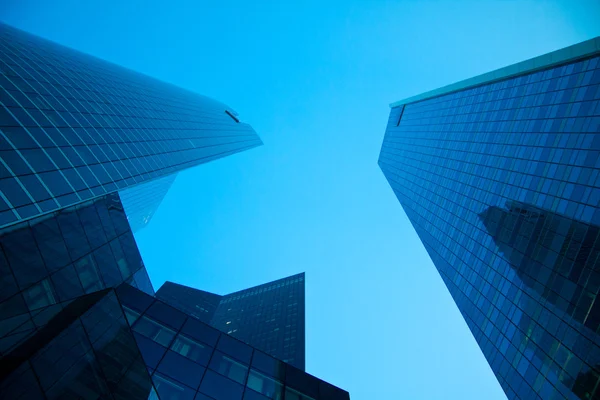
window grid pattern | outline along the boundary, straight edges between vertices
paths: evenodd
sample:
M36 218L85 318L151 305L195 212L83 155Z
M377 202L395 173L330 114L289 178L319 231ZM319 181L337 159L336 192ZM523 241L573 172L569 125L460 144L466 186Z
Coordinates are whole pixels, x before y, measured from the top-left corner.
M305 277L303 273L292 276L224 296L211 321L211 325L263 351L297 367L304 370L305 366Z
M175 180L177 174L173 174L165 177L159 178L118 192L126 212L131 229L135 233L147 226L160 205Z
M600 310L598 294L600 285L599 237L600 213L600 74L599 56L393 108L391 112L379 160L379 164L507 395L511 399L584 399L600 397Z
M121 189L234 153L260 145L261 141L251 127L231 117L235 113L222 103L31 35L0 23L0 226L5 225Z
M305 370L305 275L302 273L223 296L167 282L157 291L157 297L171 305L250 345L300 369Z
M349 400L348 393L293 366L282 362L202 322L171 307L159 300L143 294L138 290L124 286L116 289L121 302L127 310L133 310L136 315L132 328L148 369L151 373L159 396L180 400L192 399L237 400L247 399L308 400ZM160 304L160 312L155 308Z
M4 354L32 334L39 326L38 321L47 307L71 300L79 296L109 287L113 287L125 281L137 286L137 281L146 290L149 283L141 257L117 194L111 194L100 198L73 206L6 228L0 232L0 268L2 276L0 291L0 355Z
M36 343L47 342L7 376L0 380L0 396L16 400L38 400L88 398L145 400L152 397L152 382L115 294L112 290L106 294L86 311L79 315L52 338L49 332L40 331L36 337ZM68 312L78 311L71 308Z

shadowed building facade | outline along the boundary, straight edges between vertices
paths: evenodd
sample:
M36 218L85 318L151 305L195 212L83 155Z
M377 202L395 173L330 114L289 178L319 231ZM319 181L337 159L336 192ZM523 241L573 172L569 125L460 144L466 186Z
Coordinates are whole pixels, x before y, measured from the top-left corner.
M343 390L276 359L206 324L123 282L117 289L105 289L81 296L66 304L43 324L30 338L0 359L0 398L15 400L78 399L181 400L349 400L349 393Z
M3 287L0 311L0 399L23 400L76 399L195 400L350 400L347 392L312 376L291 364L282 362L187 313L178 310L155 297L118 195L114 193L19 223L5 229L0 241L2 250L0 256ZM260 286L269 293L298 282L302 275ZM265 306L265 313L276 318L283 305L273 302ZM242 320L254 330L265 321L256 316L256 321ZM256 293L243 291L233 294L232 302ZM243 311L232 304L233 318L242 315ZM281 298L273 293L270 298Z
M262 144L250 125L241 123L236 113L224 104L0 24L0 399L66 399L70 398L190 400L349 400L348 393L268 355L202 322L205 313L215 314L223 298L212 294L205 295L204 309L197 308L188 316L156 298L131 231L145 226L158 207L178 171ZM260 289L263 298L272 300L264 313L293 328L285 336L293 340L296 327L301 333L301 360L304 367L304 325L295 325L297 315L304 315L303 283L282 281ZM233 309L232 322L242 321L257 335L264 333L258 326L272 327L267 320L250 321L243 318L244 309L237 296L248 297L258 293L242 291L234 295L222 319ZM303 291L287 290L287 309L283 310L283 286L293 284ZM262 302L247 301L248 309L260 314ZM266 333L264 341L272 343L272 337Z
M241 123L236 113L226 105L188 91L0 24L0 399L66 399L70 398L192 400L348 400L348 393L268 355L154 298L154 292L131 231L145 225L158 207L178 171L262 144L250 125ZM304 328L302 324L302 367L304 354ZM293 316L291 308L282 315Z
M76 204L80 202L173 174L181 170L261 145L260 139L249 125L241 122L234 110L217 101L43 39L0 23L0 228L36 216Z
M0 355L31 335L58 305L83 295L126 282L134 284L149 293L154 294L137 249L128 220L134 228L142 226L149 220L170 186L177 171L259 145L261 141L249 125L240 122L234 111L223 104L180 88L48 41L0 23L0 273ZM119 195L120 190L128 203L128 216Z
M18 344L29 337L65 304L80 296L128 282L153 296L154 292L117 193L107 195L37 217L3 229L0 233L0 271L2 275L0 295L0 355L4 355Z
M155 294L158 298L175 307L246 343L302 370L305 368L305 273L292 276L222 296L169 282L164 283Z
M392 104L389 120L379 160L379 165L428 252L509 399L595 399L600 397L600 297L600 235L600 37L567 48Z

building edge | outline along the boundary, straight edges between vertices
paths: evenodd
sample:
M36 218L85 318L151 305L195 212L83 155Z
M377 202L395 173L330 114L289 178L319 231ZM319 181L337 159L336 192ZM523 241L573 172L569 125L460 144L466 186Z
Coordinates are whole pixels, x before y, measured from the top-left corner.
M597 37L523 61L457 82L391 103L389 108L394 108L403 105L413 103L424 100L483 85L489 84L513 77L530 73L591 57L600 54L600 36Z

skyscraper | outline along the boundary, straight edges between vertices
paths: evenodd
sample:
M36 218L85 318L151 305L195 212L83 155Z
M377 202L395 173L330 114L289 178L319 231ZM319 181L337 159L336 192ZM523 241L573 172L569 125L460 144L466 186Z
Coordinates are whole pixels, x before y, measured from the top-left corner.
M158 178L142 184L129 188L120 191L119 194L125 210L128 220L133 232L135 233L147 226L174 182L176 178L176 173L165 177Z
M2 274L0 293L0 354L23 340L35 330L34 315L40 309L127 281L150 293L154 293L138 253L128 220L135 228L148 221L172 182L176 171L258 145L260 141L250 126L239 122L234 112L225 105L176 87L0 24L0 263ZM130 214L126 215L117 190L123 190Z
M349 393L276 359L206 324L123 282L116 288L103 289L79 297L55 310L27 341L14 348L0 359L0 398L15 400L70 399L91 398L95 399L164 400L349 400Z
M392 104L379 162L382 170L433 261L509 399L600 399L600 234L600 37L573 46Z
M104 399L219 400L349 400L347 392L312 376L290 364L283 362L208 325L195 316L179 311L155 297L118 195L113 193L29 220L4 229L0 237L1 249L2 285L0 309L0 399L23 400L85 398ZM244 323L256 333L262 333L258 326L264 323L265 329L284 322L292 326L295 316L294 307L281 308L294 303L281 296L300 298L289 286L302 286L303 274L254 288L257 292L242 291L231 295L232 320L244 333ZM246 307L251 313L246 318L238 300L258 295L263 298L282 300L266 304L264 312L274 321L265 321L253 312L261 311L263 304L255 301L256 307ZM274 341L268 334L266 343Z
M302 370L305 370L305 306L304 295L305 273L295 275L222 296L166 281L157 292L156 297L167 303L244 342Z
M178 87L76 51L0 23L0 228L16 222L172 174L184 169L260 145L261 141L250 126L240 121L235 111L221 103Z
M278 360L156 299L131 230L145 225L162 200L177 171L262 144L250 126L240 123L236 113L225 105L187 91L44 40L4 25L0 27L0 399L52 399L269 400L349 400L348 393ZM293 316L291 309L282 314Z

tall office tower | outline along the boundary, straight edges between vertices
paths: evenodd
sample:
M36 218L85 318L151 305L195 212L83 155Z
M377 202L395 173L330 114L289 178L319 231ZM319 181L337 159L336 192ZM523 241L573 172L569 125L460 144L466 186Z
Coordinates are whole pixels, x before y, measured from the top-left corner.
M0 23L0 228L35 216L53 211L158 178L165 177L184 169L260 145L261 141L250 126L241 122L232 108L211 99L40 38Z
M166 281L156 293L157 298L244 342L302 370L305 370L305 273L292 276L222 296Z
M225 105L177 87L53 43L0 23L0 274L0 355L4 355L37 332L40 326L69 302L80 296L128 282L149 293L154 293L136 246L128 220L135 227L147 222L171 184L177 171L259 145L260 140L249 125L241 123L234 112ZM122 193L129 205L126 216L118 191Z
M152 180L148 182L120 191L119 194L125 210L128 220L133 232L135 233L147 226L163 200L176 178L176 173L168 176Z
M156 294L158 298L174 307L183 311L187 314L191 315L208 324L210 324L217 308L218 308L223 296L170 282L165 282L159 289Z
M224 332L229 333L233 336L269 354L301 369L305 370L305 273L295 275L229 294L223 297L211 321L211 325Z
M600 399L600 106L600 37L570 47L393 104L379 160L379 164L460 310L509 399Z
M118 288L105 289L81 296L66 304L43 324L30 338L0 359L0 398L15 400L61 399L196 400L349 400L348 392L282 362L206 324L123 282Z

